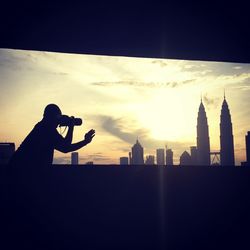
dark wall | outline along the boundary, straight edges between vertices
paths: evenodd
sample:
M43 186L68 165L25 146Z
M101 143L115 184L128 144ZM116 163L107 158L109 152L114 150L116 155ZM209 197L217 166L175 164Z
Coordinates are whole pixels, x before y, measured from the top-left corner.
M37 171L34 166L32 170L21 169L10 172L5 167L1 168L1 183L3 211L1 221L5 242L10 246L25 246L25 249L226 249L230 248L239 249L246 249L250 247L248 239L249 238L250 184L249 180L250 169L246 167L203 167L199 166L191 167L160 167L140 166L136 167L126 166L57 166Z
M250 32L249 28L250 18L247 3L230 1L202 1L198 2L158 1L125 1L116 3L107 1L82 1L82 3L63 3L63 1L46 1L29 1L5 1L1 6L2 12L0 17L1 31L0 47L7 48L26 49L48 51L125 56L158 57L180 59L191 59L240 62L250 62Z

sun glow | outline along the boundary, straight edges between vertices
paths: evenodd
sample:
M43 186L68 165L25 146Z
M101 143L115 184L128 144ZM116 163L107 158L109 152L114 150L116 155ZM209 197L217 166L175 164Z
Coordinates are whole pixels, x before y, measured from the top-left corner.
M193 139L192 137L194 133L194 117L189 115L187 112L188 109L192 109L195 105L197 106L197 102L191 95L187 95L188 93L183 94L180 90L164 89L159 89L153 93L151 98L139 108L137 116L141 124L145 127L150 131L151 137L158 140L189 141Z

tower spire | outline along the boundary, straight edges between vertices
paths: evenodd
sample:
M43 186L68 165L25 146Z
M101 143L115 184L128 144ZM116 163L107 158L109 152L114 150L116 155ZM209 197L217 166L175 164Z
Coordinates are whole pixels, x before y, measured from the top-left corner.
M224 90L224 101L226 99L225 92L225 87Z
M139 144L139 139L137 134L137 136L136 143Z
M198 115L197 120L197 150L198 164L201 165L210 165L210 148L209 131L206 113L205 108L202 102L202 95L201 98L201 103L199 107Z
M224 99L222 104L220 120L220 151L221 165L227 166L231 165L235 165L234 146L233 130L232 125L231 117L229 108L226 100L225 89L224 90Z
M133 145L132 150L132 156L131 161L133 165L143 165L144 163L143 148L139 142L138 140L138 136L137 135L137 140L135 144Z

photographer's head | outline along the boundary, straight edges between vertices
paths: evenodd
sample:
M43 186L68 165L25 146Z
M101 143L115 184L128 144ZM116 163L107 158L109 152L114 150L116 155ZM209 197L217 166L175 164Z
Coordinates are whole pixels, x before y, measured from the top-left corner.
M45 108L43 116L43 120L56 126L58 125L60 117L62 116L62 113L59 107L55 104L48 104Z

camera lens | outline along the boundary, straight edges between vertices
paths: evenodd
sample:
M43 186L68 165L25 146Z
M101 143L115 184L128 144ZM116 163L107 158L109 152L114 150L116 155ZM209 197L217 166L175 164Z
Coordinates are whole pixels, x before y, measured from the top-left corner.
M74 125L79 126L82 124L82 119L80 118L74 118Z
M66 115L62 115L59 121L59 126L69 126L71 124L72 120L72 118ZM74 118L74 125L76 126L80 126L82 123L82 119L80 118Z

